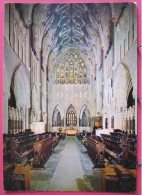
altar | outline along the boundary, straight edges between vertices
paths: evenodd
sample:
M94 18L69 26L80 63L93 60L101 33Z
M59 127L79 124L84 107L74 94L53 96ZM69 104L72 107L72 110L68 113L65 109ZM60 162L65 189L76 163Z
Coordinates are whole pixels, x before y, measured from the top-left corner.
M64 132L66 132L66 135L68 135L72 136L77 134L78 130L74 129L68 129Z

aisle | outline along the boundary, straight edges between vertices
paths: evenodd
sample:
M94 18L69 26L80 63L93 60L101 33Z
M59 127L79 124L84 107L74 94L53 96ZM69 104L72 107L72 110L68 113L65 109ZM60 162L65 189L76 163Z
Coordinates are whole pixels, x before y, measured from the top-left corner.
M57 166L47 190L50 191L86 191L86 186L83 174L83 170L81 164L79 156L77 149L77 147L74 136L70 136L72 137L68 137L68 140L61 154L61 156Z
M54 152L47 161L44 166L45 169L44 170L40 169L42 170L32 170L31 173L31 191L47 191L48 186L54 173L60 158L62 152L65 145L67 141L66 137L64 140L60 141L58 145L54 148Z
M79 140L74 136L67 136L65 139L60 141L58 145L54 148L55 153L53 153L44 166L46 168L43 170L32 170L31 173L31 190L34 191L88 191L97 192L101 191L101 169L92 169L94 165L93 164L88 156L86 152L86 149L80 140Z

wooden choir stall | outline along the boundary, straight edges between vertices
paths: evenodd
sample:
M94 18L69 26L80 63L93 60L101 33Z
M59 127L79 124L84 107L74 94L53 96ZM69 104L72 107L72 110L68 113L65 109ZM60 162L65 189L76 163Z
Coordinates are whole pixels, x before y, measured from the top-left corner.
M136 141L136 137L135 133L128 135L126 131L123 131L118 129L114 129L114 131L109 134L101 134L101 136L97 136L93 134L88 136L82 137L78 133L77 138L83 140L82 142L85 146L87 148L87 152L92 160L94 164L94 168L100 168L101 170L102 187L102 191L119 192L135 192L136 190Z
M6 134L4 135L3 144L3 171L4 185L4 189L7 191L21 191L30 190L31 170L32 169L37 169L44 168L44 164L48 159L53 152L55 147L58 143L60 139L64 139L65 138L65 134L59 133L55 133L47 132L39 134L35 134L30 130L32 129L28 129L23 132L20 132L16 134ZM27 164L31 165L29 166L31 167L26 167Z

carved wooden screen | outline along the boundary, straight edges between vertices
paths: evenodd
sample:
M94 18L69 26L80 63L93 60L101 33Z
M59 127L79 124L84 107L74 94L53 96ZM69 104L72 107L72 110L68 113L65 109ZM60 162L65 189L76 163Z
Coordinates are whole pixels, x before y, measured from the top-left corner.
M16 108L11 107L13 108L11 108L9 105L8 113L9 117L8 122L8 133L11 134L15 134L21 132L22 132L23 128L23 111Z

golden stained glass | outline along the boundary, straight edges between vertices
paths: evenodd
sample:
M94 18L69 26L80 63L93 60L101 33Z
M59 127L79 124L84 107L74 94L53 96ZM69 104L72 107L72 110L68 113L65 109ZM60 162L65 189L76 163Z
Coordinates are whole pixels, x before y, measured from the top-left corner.
M79 58L77 54L75 53L68 53L62 61L60 61L59 66L57 68L56 77L57 83L61 83L61 84L65 83L66 84L70 83L71 84L76 83L74 84L81 83L87 83L87 69L84 63L83 59Z

